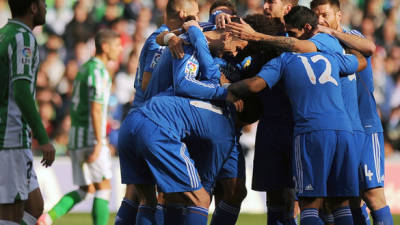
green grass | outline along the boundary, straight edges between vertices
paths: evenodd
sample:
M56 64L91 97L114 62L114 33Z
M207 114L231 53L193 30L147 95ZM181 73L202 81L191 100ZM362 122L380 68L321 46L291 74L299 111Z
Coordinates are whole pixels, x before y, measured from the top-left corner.
M54 225L88 225L92 224L91 215L89 214L84 214L75 213L71 214L68 214L64 216L55 222ZM238 225L262 225L266 224L266 215L264 214L240 214L237 224ZM115 214L111 214L109 222L108 225L112 225L114 224ZM394 218L394 224L400 224L400 215L395 215Z

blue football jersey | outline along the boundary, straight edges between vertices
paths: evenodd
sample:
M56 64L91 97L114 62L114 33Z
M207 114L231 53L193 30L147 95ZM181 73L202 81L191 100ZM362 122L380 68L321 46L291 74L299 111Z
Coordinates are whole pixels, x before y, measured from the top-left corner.
M227 94L227 90L219 85L220 74L218 65L215 64L208 48L208 45L202 32L197 28L193 26L189 28L189 34L182 35L182 39L190 41L193 45L184 45L185 56L181 59L174 59L169 49L166 49L161 56L160 61L154 70L148 87L145 93L145 101L160 93L172 86L175 95L185 96L202 99L217 100L224 100Z
M383 132L382 124L379 116L377 111L376 102L373 94L374 90L373 74L371 62L371 57L367 57L367 67L363 70L356 73L357 83L357 88L358 104L360 116L361 121L365 132L369 134L379 132ZM349 31L345 30L343 31L351 34L356 35L365 38L359 31L355 30L351 30Z
M148 101L141 107L137 109L156 124L168 130L172 134L182 139L187 137L189 135L197 137L207 137L210 133L217 134L226 134L228 129L233 138L236 134L234 123L234 115L235 111L232 106L226 107L225 106L219 107L207 101L186 98L175 96L155 96ZM215 117L219 117L218 121L222 120L221 124L216 124L215 121L216 121Z
M141 51L139 59L139 63L135 79L134 87L136 91L135 93L134 100L132 104L133 107L137 107L143 104L145 99L145 95L142 86L142 80L144 72L148 72L152 73L160 58L162 52L165 47L161 46L156 43L156 37L161 33L165 31L169 31L169 28L164 24L149 36L151 37L146 40L144 45Z
M345 107L351 121L353 130L364 131L363 127L361 123L357 95L357 88L356 75L352 74L345 77L341 77L340 81L342 85L342 94L344 102ZM344 50L340 42L334 37L328 34L322 33L318 33L308 40L313 42L316 46L318 50L323 52L330 51L340 53L344 53Z
M356 72L358 65L357 58L353 55L345 55L337 53L321 52L299 54L293 53L285 53L267 63L257 75L263 79L269 87L273 87L281 79L283 80L286 92L290 100L292 108L295 124L294 133L295 135L312 131L329 129L332 130L341 130L352 131L351 123L345 109L341 92L341 85L339 79L339 73L350 74Z

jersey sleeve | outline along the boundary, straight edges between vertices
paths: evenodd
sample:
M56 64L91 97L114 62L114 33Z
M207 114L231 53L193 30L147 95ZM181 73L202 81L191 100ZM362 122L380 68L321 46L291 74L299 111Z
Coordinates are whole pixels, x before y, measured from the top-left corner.
M149 38L147 41L148 41L148 45L146 50L145 48L147 54L146 55L144 62L145 63L144 68L144 72L148 72L152 73L154 68L159 61L162 51L162 47L156 43L156 38L157 36L154 32Z
M365 37L360 31L356 30L350 30L348 31L343 31L346 33L358 36L362 38L366 38Z
M20 79L24 79L28 80L32 83L35 79L35 74L33 70L33 65L37 59L34 58L34 55L36 55L35 44L36 43L34 38L31 33L25 32L20 32L15 35L15 40L14 44L11 44L11 49L8 49L9 60L11 65L11 82Z
M280 57L278 57L271 60L266 64L265 64L257 75L257 76L261 78L265 81L269 88L271 88L281 79L283 71L282 66L282 58Z
M98 68L94 68L90 73L88 79L88 84L90 92L89 96L89 100L95 102L102 104L106 103L105 102L107 85L107 80L106 82L105 77L102 76L102 71Z
M352 74L356 72L357 71L359 62L358 61L356 56L351 54L343 54L335 53L335 59L338 61L340 73L345 74Z
M208 43L203 33L197 26L192 26L188 29L188 33L190 42L195 49L195 54L200 66L200 80L209 80L213 82L218 83L221 75L220 74L219 66L213 62L214 60L209 50Z
M227 94L227 90L219 85L213 84L210 81L198 80L196 78L199 72L198 64L192 60L193 55L185 54L184 59L174 59L172 67L173 71L173 85L174 91L177 95L191 97L200 99L217 100L224 100Z
M322 33L318 33L308 40L314 43L317 49L322 52L337 52L342 53L343 51L343 49L338 40L334 37L328 34Z

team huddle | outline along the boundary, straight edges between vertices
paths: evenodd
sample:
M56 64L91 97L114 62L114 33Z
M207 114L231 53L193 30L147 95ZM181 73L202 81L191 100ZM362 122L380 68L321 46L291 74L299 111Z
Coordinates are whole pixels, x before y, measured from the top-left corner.
M213 196L216 204L211 220L211 225L235 225L239 215L241 204L246 196L244 156L239 143L242 127L258 121L253 172L252 189L267 193L267 225L296 225L295 207L300 207L300 225L364 225L371 224L367 210L369 209L374 225L393 225L393 220L384 195L384 165L383 132L373 94L373 78L370 58L376 46L356 30L345 30L340 26L341 13L339 0L312 0L309 8L297 5L297 0L264 0L264 14L253 14L239 19L233 3L228 0L217 0L211 5L209 22L197 22L199 8L196 0L168 0L164 24L147 39L142 49L134 85L136 92L131 108L119 130L118 146L122 183L127 185L126 192L116 217L115 225L207 225L208 211ZM79 188L68 193L49 211L43 214L43 201L32 164L30 131L38 141L43 155L43 166L50 166L54 160L54 150L40 120L34 101L35 84L39 62L38 47L31 29L43 24L46 12L44 0L19 0L9 2L13 18L0 30L0 95L0 166L3 172L0 178L0 225L23 224L49 225L72 209L75 204L94 196L92 215L94 225L107 225L109 217L108 202L110 198L111 157L106 138L106 115L112 81L106 67L107 61L117 61L122 50L120 36L112 30L100 30L95 38L96 54L81 67L75 79L70 111L71 123L69 146L74 182Z

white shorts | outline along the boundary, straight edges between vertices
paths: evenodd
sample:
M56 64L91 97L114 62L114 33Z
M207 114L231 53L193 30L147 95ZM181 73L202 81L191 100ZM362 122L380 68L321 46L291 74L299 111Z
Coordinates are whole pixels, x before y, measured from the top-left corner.
M75 150L70 150L70 156L72 164L73 182L75 185L82 186L86 186L95 183L99 183L106 179L110 179L112 176L111 160L111 156L109 148L105 145L102 149L98 157L94 162L90 163L86 162L87 157L92 153L93 147Z
M34 173L32 150L28 149L20 149L16 150L15 149L11 150L0 150L0 204L10 204L14 203L18 200L28 200L28 194L35 189L38 188L38 184L35 171Z

